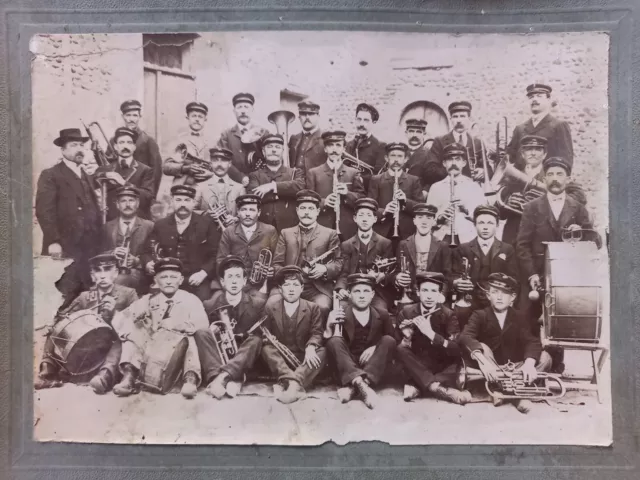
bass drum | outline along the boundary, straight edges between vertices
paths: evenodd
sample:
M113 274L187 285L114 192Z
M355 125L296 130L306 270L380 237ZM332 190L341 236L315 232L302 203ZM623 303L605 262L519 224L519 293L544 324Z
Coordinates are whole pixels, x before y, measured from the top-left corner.
M140 370L140 384L155 393L166 394L174 387L181 376L185 357L188 346L188 338L182 334L167 330L161 330L154 334L152 340L146 344L145 351L145 357Z
M54 351L58 357L57 361L72 375L83 375L93 372L103 364L107 354L117 338L115 331L94 310L81 310L67 315L54 326L50 337L54 345Z

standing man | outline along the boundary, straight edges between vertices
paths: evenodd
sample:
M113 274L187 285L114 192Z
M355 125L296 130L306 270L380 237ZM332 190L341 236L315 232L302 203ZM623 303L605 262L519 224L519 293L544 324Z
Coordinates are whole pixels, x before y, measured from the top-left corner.
M340 385L344 388L338 389L338 397L342 403L347 403L355 397L356 391L368 408L375 409L377 394L371 387L379 384L385 370L390 364L396 349L396 342L394 336L394 328L387 312L371 308L375 283L369 275L353 274L348 277L348 287L350 291L350 305L345 308L339 307L330 312L323 336L327 339L326 348L336 367ZM335 326L341 325L341 333L336 334Z
M121 104L120 108L125 127L133 131L137 134L136 146L133 157L136 161L149 167L153 171L154 186L153 195L154 199L157 194L162 175L163 163L158 144L155 139L140 128L139 124L142 116L141 112L142 106L138 100L127 100Z
M460 350L456 340L460 330L456 315L442 303L443 291L446 281L442 273L428 272L417 275L416 285L418 289L419 303L405 307L399 312L397 320L401 340L397 350L397 358L414 384L406 384L404 390L404 401L410 401L422 394L430 394L443 400L462 405L471 401L471 392L454 389L457 368L460 362Z
M472 215L476 207L485 203L485 197L481 187L469 177L462 175L462 170L466 162L465 156L466 150L461 145L454 143L444 148L444 166L449 176L431 186L427 199L427 203L436 206L438 210L437 222L440 227L438 235L446 244L451 242L451 231L454 230L455 235L454 242L458 244L470 241L475 237L476 233ZM451 221L455 216L455 221L452 230Z
M113 146L118 156L115 165L98 167L93 179L97 181L103 178L108 179L107 185L107 220L113 220L119 215L116 206L116 192L125 185L132 185L138 189L140 206L139 213L143 218L149 219L151 202L154 198L154 174L151 168L136 161L134 155L136 148L137 132L121 126L115 132L113 139Z
M247 191L261 197L260 221L266 224L273 225L279 233L285 228L289 228L295 226L297 222L296 207L296 193L305 187L305 180L301 169L283 164L284 139L279 135L267 135L262 142L266 166L249 174L249 183Z
M104 250L112 250L118 260L119 268L119 273L115 284L131 287L140 292L147 286L144 274L144 266L141 259L142 253L154 226L152 221L140 218L137 213L139 204L139 192L136 187L125 186L119 188L116 192L116 206L119 213L118 217L104 225L102 231L102 236L104 243Z
M421 184L424 198L426 197L431 185L445 178L447 174L442 162L436 161L429 157L429 150L426 146L427 139L425 138L427 121L422 119L407 119L405 132L409 149L409 160L404 164L404 169L407 173L417 177L421 180Z
M320 215L317 222L328 228L336 229L343 238L351 238L356 232L357 228L353 220L355 202L365 195L362 179L357 169L343 165L343 154L345 146L345 133L341 131L327 131L322 134L327 160L324 164L307 171L307 185L308 189L318 193L322 199ZM339 222L337 223L336 212L339 208ZM333 185L337 176L338 184Z
M181 263L181 277L184 282L181 286L186 290L195 294L202 302L211 296L210 282L215 277L216 263L216 256L220 234L212 220L207 216L197 214L193 212L196 192L194 187L185 185L173 185L171 189L173 214L156 222L151 233L142 258L148 275L155 275L155 262L152 250L152 241L156 242L162 255L179 259Z
M247 160L249 154L255 147L254 142L258 141L270 132L266 129L252 123L255 99L251 93L237 93L232 99L233 108L237 123L221 133L221 135L217 145L219 148L226 149L232 152L232 162L234 169L230 174L233 180L240 183L244 186L248 185L250 169ZM252 137L250 143L245 142L247 137ZM260 152L254 151L254 155ZM243 135L245 139L243 143Z
M524 162L522 158L517 156L523 136L534 135L546 138L547 142L547 156L564 158L569 168L573 167L574 154L570 126L566 121L560 120L551 115L552 102L551 98L552 87L542 84L531 84L526 89L526 94L529 101L531 112L531 118L524 123L516 126L507 149L511 161L521 168Z
M372 177L369 186L368 197L376 201L380 207L378 214L381 220L375 227L376 232L389 239L394 237L396 215L399 215L398 224L398 234L397 239L404 239L414 232L415 228L412 221L412 211L415 206L422 201L421 187L419 178L405 172L404 167L408 159L407 155L409 150L408 146L403 143L388 143L386 147L386 159L389 169L383 173Z
M78 128L62 129L59 135L53 142L61 151L62 158L56 165L42 171L38 180L35 207L36 217L43 233L42 255L49 255L55 258L70 258L74 260L56 283L57 289L62 293L64 300L62 308L68 306L73 299L92 284L90 276L88 259L97 254L100 247L100 230L101 216L97 198L90 179L81 168L84 158L85 143L90 139L82 135Z
M309 190L300 190L297 195L297 213L300 223L295 227L284 229L279 236L273 261L276 276L281 268L291 265L301 267L305 270L304 287L301 297L319 306L325 319L333 305L333 285L342 270L342 260L339 248L340 241L335 231L318 224L319 207L322 199L316 192ZM317 262L309 269L307 263L314 262L318 256L332 252L323 262ZM267 306L280 300L277 292L272 290Z
M291 136L289 142L289 157L291 165L301 170L306 179L306 173L312 169L321 165L326 161L327 157L322 139L322 133L318 127L320 106L314 102L306 101L298 103L299 116L302 132Z
M466 154L467 164L463 167L462 174L472 178L475 182L482 182L485 176L482 160L482 141L478 138L472 137L471 132L471 113L472 107L470 102L464 101L458 101L450 104L448 108L453 129L445 135L435 138L429 153L429 161L444 163L444 148L452 143L456 143L462 146L466 149ZM471 165L475 165L475 169L471 171ZM489 153L487 150L486 154L488 158Z
M373 168L373 175L377 174L384 166L385 162L385 144L372 135L372 129L379 119L379 113L375 107L366 103L360 103L356 108L356 136L346 144L346 152L362 161ZM362 173L365 190L369 189L368 188L371 175L366 171Z

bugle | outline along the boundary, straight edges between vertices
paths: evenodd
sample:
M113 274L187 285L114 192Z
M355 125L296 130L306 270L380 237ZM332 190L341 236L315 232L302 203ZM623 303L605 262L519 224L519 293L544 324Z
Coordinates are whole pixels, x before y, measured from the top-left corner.
M277 110L268 115L268 121L274 125L278 134L282 136L284 141L283 150L283 165L291 167L290 162L288 146L289 136L288 130L289 128L289 124L293 122L295 118L295 114L293 112L285 110Z
M249 278L250 284L254 286L260 286L259 292L267 294L267 274L272 262L272 252L268 249L262 249L259 254L258 260L253 263Z
M347 166L357 169L361 174L366 173L369 175L373 175L374 171L374 167L371 166L365 162L350 154L344 151L342 155L343 159L343 163Z
M215 310L218 316L219 320L211 323L210 328L214 338L216 347L221 360L226 365L237 353L238 347L233 329L235 328L237 322L231 318L231 305L225 305Z

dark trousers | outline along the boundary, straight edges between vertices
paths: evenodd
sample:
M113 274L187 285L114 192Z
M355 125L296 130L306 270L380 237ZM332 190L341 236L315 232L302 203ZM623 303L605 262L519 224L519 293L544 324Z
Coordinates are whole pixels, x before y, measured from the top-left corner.
M202 329L195 332L194 336L202 369L202 377L206 386L217 376L221 373L227 373L233 381L241 381L244 373L251 368L259 355L262 345L262 339L256 336L251 335L247 338L238 346L238 350L235 356L225 365L218 351L214 337L209 329Z
M297 382L305 388L308 388L324 367L326 362L326 350L322 347L317 348L316 351L321 363L319 367L314 369L303 363L294 370L287 364L282 356L274 346L267 342L265 342L262 349L261 356L270 369L273 374L277 377L279 382L293 380ZM295 352L295 355L301 362L304 358L304 353Z
M350 350L348 345L343 337L333 337L328 340L326 344L326 348L330 356L335 363L341 385L349 385L357 376L363 376L367 378L372 385L376 385L382 377L386 368L390 363L396 348L396 342L393 337L386 335L379 341L371 358L363 367L359 366L359 359Z
M423 393L428 391L428 386L435 382L441 383L445 386L451 386L455 385L455 379L458 362L455 358L451 358L451 363L443 363L432 358L425 352L414 352L410 347L403 345L398 346L396 354L397 358L410 378Z
M111 374L113 379L117 381L120 375L119 366L122 350L122 343L118 340L113 343L113 344L108 352L102 365L94 370L93 372L88 372L87 376L95 373L102 369L107 369ZM42 363L46 363L52 366L58 372L64 364L59 356L55 353L54 342L51 337L47 337L43 351ZM68 372L73 374L75 372Z

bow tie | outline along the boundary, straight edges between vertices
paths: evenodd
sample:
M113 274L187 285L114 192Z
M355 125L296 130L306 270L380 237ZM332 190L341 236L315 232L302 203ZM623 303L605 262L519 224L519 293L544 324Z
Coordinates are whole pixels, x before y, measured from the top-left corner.
M243 135L249 130L247 128L243 128L240 130L240 134Z
M218 181L218 183L222 183L223 185L225 182L226 181L222 178L221 177Z
M371 234L367 234L369 235L361 235L360 238L362 241L366 241L370 239L371 238Z
M192 130L191 135L194 136L200 136L200 132L193 132Z
M482 249L486 249L490 248L489 244L484 243L480 244L480 245Z

